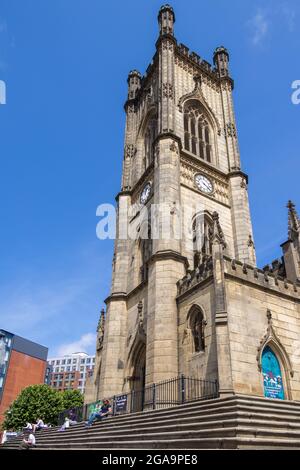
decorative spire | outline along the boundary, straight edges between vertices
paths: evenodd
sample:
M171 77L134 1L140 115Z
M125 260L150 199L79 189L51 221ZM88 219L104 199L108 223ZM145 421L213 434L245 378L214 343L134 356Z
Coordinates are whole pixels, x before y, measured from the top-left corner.
M295 204L290 200L289 200L287 205L288 211L288 236L290 240L293 240L294 238L299 236L300 232L300 223L298 215L296 209Z
M219 73L220 77L228 77L229 75L229 65L228 67L229 59L229 55L227 50L224 46L220 46L215 49L213 58L214 64L216 67Z
M138 90L140 89L142 76L140 72L138 70L134 69L129 72L127 80L128 84L128 99L134 99L136 96Z
M224 233L223 233L219 220L219 215L215 210L212 215L213 222L212 235L211 240L213 244L219 244L223 246L223 249L225 249L227 245L225 241Z
M160 32L160 36L168 34L173 36L174 35L174 31L175 15L173 9L169 4L165 4L160 8L158 16L159 28Z
M100 313L100 317L97 328L97 332L102 332L102 333L104 332L105 324L105 312L104 308L102 308Z

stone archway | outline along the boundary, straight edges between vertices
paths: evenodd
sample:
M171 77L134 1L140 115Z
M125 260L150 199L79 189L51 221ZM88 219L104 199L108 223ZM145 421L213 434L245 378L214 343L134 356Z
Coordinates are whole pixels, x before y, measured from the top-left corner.
M145 395L145 380L146 358L146 348L145 343L140 343L136 349L132 357L133 365L132 369L133 371L131 378L130 384L131 392L131 411L135 412L142 411L144 407Z
M144 343L140 345L140 347L137 353L133 359L133 375L131 385L131 389L137 391L142 390L145 386L145 374L146 352L146 348Z
M283 371L281 370L281 366L276 354L268 343L264 348L262 352L261 361L261 366L263 378L264 392L264 396L268 398L284 399L285 397L284 385L283 376Z
M292 364L285 348L281 342L274 329L271 311L268 308L267 313L268 325L266 333L262 339L258 351L257 356L258 368L261 374L263 391L264 395L269 398L285 399L292 400L292 395L290 387L290 377L293 377L294 373Z

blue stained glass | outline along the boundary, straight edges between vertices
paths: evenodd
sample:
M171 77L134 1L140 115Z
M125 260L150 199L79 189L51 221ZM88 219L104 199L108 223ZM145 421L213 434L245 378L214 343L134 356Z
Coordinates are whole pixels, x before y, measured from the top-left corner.
M281 371L279 362L275 354L269 346L266 346L263 351L262 356L262 369L264 385L264 396L270 398L284 399L284 391Z

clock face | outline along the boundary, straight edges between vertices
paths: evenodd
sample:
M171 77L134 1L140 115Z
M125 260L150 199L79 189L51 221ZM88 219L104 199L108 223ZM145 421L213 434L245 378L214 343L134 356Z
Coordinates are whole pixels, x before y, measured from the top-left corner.
M149 183L147 183L143 189L141 194L140 197L140 202L143 204L145 204L148 200L150 196L151 192L151 184Z
M195 183L199 190L207 194L211 194L213 191L213 185L211 181L205 176L201 174L197 174L195 177Z

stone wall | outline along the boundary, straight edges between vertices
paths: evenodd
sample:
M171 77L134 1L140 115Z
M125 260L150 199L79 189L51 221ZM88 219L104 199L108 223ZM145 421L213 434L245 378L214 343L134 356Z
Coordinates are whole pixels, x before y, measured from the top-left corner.
M231 262L225 261L225 271L229 334L232 368L233 386L235 392L263 396L263 385L262 374L260 370L260 355L264 345L269 339L276 353L280 363L285 382L286 399L300 400L300 288L285 280L279 280L259 270L237 264L232 268Z
M188 296L183 295L178 298L178 337L179 345L178 349L179 353L179 373L191 377L208 380L216 380L218 376L217 367L217 362L216 341L214 319L214 288L212 278L208 278L204 283ZM188 315L192 307L199 306L203 313L206 325L204 329L205 347L204 351L194 352L193 340L188 319Z

